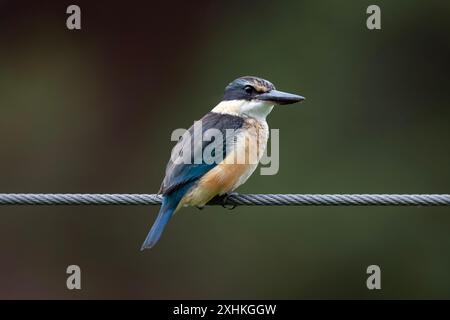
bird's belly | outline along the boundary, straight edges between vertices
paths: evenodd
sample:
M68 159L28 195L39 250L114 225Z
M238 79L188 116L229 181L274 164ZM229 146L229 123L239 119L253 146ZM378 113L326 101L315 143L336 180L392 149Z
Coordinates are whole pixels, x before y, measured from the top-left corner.
M238 137L232 149L224 160L204 175L198 182L186 195L182 201L182 205L197 206L203 206L215 196L225 194L233 191L247 180L255 170L264 152L267 143L268 135L268 128L266 123L253 121L246 124L247 126Z
M199 181L185 196L182 201L182 205L195 206L203 206L213 198L218 195L222 195L235 190L240 185L246 181L256 168L257 165L237 164L231 164L221 163L211 170L203 177Z

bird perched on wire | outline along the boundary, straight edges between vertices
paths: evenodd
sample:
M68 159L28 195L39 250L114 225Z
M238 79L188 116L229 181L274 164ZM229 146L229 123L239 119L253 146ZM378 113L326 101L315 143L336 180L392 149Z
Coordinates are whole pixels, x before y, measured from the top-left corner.
M142 246L141 250L153 247L157 243L166 225L174 213L183 206L193 206L202 207L214 197L229 194L245 182L255 170L265 150L269 134L269 130L266 118L275 105L285 105L303 101L305 97L276 90L275 86L268 81L257 77L245 76L235 80L226 87L222 101L186 132L172 150L172 156L166 168L166 173L159 192L163 197L161 208L155 221ZM208 161L204 158L196 159L197 155L205 156L204 151L211 149L210 155L215 161ZM213 129L219 134L205 139L205 135Z

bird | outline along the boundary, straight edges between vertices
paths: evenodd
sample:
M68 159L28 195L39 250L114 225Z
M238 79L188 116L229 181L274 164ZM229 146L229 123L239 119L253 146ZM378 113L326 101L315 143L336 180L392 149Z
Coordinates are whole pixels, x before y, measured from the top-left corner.
M266 147L269 135L269 129L266 118L275 106L291 104L306 100L303 96L277 90L271 82L255 76L244 76L236 79L226 86L222 100L196 123L201 125L201 135L205 135L207 131L213 129L223 134L219 141L214 140L219 153L211 152L212 156L220 156L221 161L195 161L193 153L205 151L213 142L203 138L200 143L193 140L200 135L194 124L182 136L172 150L172 156L166 167L165 176L158 193L162 196L162 203L158 214L140 250L152 248L159 240L167 224L175 212L183 207L192 206L201 208L216 196L226 197L246 181L256 169ZM249 161L250 149L256 150L253 154L257 161ZM182 156L192 161L179 161ZM244 161L236 161L240 156Z

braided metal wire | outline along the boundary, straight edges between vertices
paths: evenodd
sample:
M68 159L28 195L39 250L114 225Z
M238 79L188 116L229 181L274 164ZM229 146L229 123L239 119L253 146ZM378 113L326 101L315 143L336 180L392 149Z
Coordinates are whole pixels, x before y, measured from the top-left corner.
M208 205L226 205L237 206L242 205L251 206L255 205L260 206L377 206L450 206L450 194L238 194L234 193L225 199L213 199ZM162 196L155 194L0 194L0 205L160 205L162 200Z

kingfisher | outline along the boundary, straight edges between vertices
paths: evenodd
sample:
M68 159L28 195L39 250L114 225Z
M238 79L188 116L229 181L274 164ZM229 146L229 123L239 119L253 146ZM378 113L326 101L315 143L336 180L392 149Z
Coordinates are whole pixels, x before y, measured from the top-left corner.
M159 192L162 196L162 204L156 219L143 244L141 250L152 248L159 240L165 227L175 212L181 208L187 206L203 207L212 199L217 196L226 197L247 180L255 170L265 150L269 135L269 129L266 119L275 105L286 105L303 101L305 98L299 95L278 91L272 83L259 77L245 76L236 79L226 86L222 100L209 112L199 120L202 136L212 128L222 134L221 141L214 141L219 147L219 153L212 156L221 156L220 161L194 161L194 154L198 151L203 152L213 143L213 139L202 139L201 143L196 143L195 139L198 134L195 129L195 124L182 136L172 150L172 154L182 155L183 151L195 149L193 153L189 155L191 161L179 161L172 156L167 165L164 178ZM250 162L250 154L253 150L255 155ZM244 161L235 161L239 157Z

